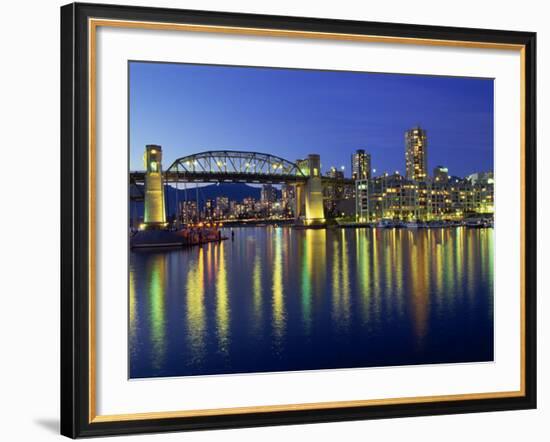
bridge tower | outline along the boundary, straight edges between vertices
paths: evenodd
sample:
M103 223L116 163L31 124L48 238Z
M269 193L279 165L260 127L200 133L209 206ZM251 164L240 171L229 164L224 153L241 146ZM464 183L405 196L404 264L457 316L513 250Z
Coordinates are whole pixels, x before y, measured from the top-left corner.
M162 173L162 148L158 145L147 145L144 153L145 177L144 217L144 229L158 229L166 227L165 201L164 198L164 189Z
M304 216L306 225L325 224L323 201L323 194L320 161L320 156L317 154L310 154L306 160L298 160L298 166L304 174L308 177L307 182L303 185L298 185L296 191L297 208L296 213L296 217Z

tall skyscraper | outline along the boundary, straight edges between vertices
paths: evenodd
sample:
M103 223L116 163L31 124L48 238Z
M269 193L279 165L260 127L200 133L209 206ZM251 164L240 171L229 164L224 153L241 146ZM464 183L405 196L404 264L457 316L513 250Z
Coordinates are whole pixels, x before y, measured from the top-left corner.
M261 193L261 201L264 203L273 203L276 199L276 190L273 186L272 184L265 184L262 186Z
M352 178L355 180L362 180L371 178L371 158L370 154L366 153L364 149L357 149L355 153L353 154L351 159L352 167Z
M405 141L406 177L409 179L419 181L426 181L428 176L427 171L427 138L426 131L417 126L405 132Z

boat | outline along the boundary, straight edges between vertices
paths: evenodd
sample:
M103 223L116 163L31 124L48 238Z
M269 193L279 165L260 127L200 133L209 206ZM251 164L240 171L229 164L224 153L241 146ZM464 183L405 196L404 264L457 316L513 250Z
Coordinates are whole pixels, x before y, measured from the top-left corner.
M384 228L394 228L396 227L396 223L394 220L388 219L383 219L378 222L377 227Z
M477 219L469 219L464 222L464 225L468 228L481 228L486 227L484 221L481 219L475 218Z
M405 222L404 225L407 228L424 228L428 227L427 224L427 223L419 221L407 221L409 222Z
M214 228L204 227L188 227L178 230L163 229L153 230L140 230L130 235L130 248L134 249L139 248L155 248L157 247L168 248L190 246L203 244L211 242L219 242L228 238L223 236L221 230Z
M369 228L373 226L372 223L366 222L345 221L343 221L337 220L336 225L337 227L344 228Z
M432 221L428 223L427 222L427 227L430 228L440 228L447 227L447 225L445 222L439 221Z

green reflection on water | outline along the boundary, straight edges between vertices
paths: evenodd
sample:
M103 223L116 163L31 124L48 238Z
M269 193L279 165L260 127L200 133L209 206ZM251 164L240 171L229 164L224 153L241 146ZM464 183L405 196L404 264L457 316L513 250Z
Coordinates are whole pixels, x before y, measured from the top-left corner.
M370 258L369 243L365 229L355 229L356 255L357 266L356 267L358 284L361 301L362 317L364 323L368 322L370 318L370 297L371 293L370 284Z
M139 322L138 309L138 302L136 294L135 283L135 273L132 267L129 274L129 337L130 351L134 351L137 347L137 330Z
M152 355L152 364L155 369L160 369L163 365L166 347L165 332L166 319L165 314L165 261L163 255L155 255L150 262L149 274L151 275L148 293L150 306L149 314L150 328L150 336L153 350Z
M276 340L275 345L280 346L284 335L285 319L285 309L284 302L283 281L282 258L282 229L275 229L274 240L275 246L274 250L273 263L272 301L273 315L273 323L274 335Z

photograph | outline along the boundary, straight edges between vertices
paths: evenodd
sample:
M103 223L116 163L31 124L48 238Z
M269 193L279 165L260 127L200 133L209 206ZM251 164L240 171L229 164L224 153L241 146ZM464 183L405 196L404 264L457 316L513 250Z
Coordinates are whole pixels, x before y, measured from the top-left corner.
M434 364L485 363L494 361L494 225L495 203L494 148L494 78L183 63L128 60L128 293L111 293L128 299L128 379L387 367Z

